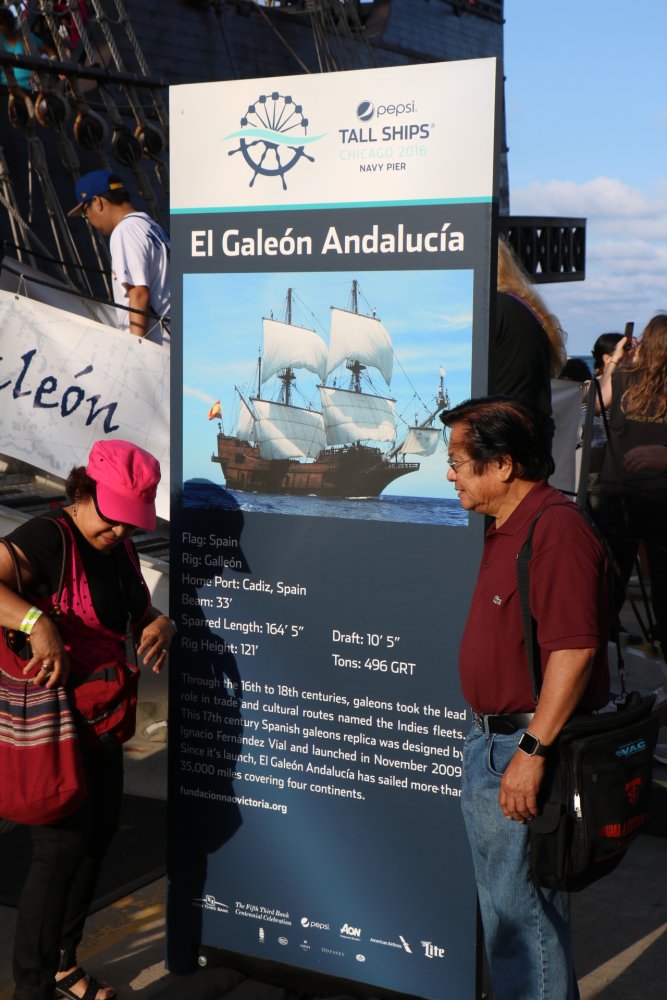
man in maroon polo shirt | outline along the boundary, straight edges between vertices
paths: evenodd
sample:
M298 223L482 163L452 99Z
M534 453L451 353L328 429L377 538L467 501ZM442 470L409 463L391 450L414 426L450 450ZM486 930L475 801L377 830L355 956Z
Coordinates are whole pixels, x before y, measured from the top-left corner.
M579 1000L573 965L568 894L535 887L530 876L528 823L538 812L538 795L550 746L573 712L603 707L609 698L606 652L610 614L607 586L607 562L604 547L576 506L545 482L553 469L548 440L537 419L522 405L499 396L463 403L440 417L449 431L448 479L455 484L462 507L495 519L486 534L481 566L458 656L463 691L476 719L465 743L462 808L472 852L495 1000ZM532 696L518 590L516 560L533 521L543 511L534 529L530 567L530 603L537 630L543 686L537 707Z

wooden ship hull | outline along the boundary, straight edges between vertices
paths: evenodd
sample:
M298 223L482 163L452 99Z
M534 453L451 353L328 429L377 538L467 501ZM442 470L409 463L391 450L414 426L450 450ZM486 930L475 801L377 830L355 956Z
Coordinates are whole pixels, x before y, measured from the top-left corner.
M354 443L341 448L329 448L320 452L312 462L302 462L295 459L262 459L258 447L239 438L220 433L217 440L218 452L211 460L221 465L227 488L236 491L304 496L313 495L334 498L378 497L391 482L404 475L418 471L419 463L387 459L379 448Z

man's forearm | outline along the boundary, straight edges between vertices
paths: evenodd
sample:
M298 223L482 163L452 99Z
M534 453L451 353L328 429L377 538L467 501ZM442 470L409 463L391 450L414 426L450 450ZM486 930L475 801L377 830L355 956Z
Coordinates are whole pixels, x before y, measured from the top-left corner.
M543 744L548 745L555 741L560 731L576 709L583 696L591 674L595 649L591 648L552 651L548 660L539 699L534 718L529 729Z
M146 335L148 331L148 312L150 305L150 292L148 286L128 286L128 297L130 310L129 314L130 332L135 335L142 337Z

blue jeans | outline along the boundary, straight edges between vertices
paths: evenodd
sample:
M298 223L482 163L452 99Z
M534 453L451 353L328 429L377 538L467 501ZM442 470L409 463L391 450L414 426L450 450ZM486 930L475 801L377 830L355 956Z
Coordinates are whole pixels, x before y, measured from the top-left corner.
M498 802L501 777L515 752L523 730L510 736L494 734L489 739L474 725L465 742L462 809L472 853L487 953L492 979L494 1000L579 1000L572 955L569 894L535 887L530 875L528 851L528 826L505 818Z

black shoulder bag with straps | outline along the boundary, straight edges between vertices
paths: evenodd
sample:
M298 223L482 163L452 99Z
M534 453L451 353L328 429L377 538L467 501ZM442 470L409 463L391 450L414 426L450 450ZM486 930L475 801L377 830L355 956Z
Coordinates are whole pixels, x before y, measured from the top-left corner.
M641 696L636 691L627 696L621 668L622 701L614 710L573 716L563 728L546 761L545 777L539 795L540 813L529 823L531 871L535 884L564 891L579 891L612 871L622 859L629 846L649 821L653 757L659 726L659 719L652 714L654 695ZM529 598L529 569L535 525L547 508L542 510L533 521L517 560L518 587L534 702L538 703L541 680L535 621L531 614Z

